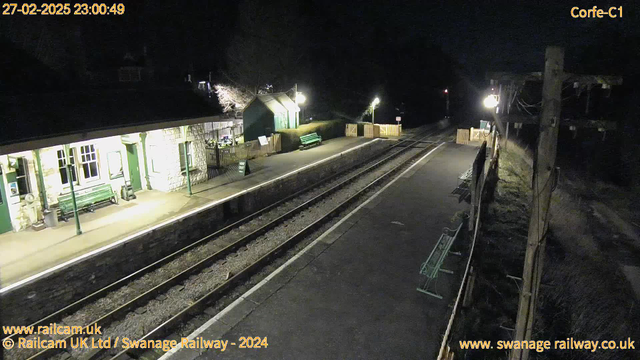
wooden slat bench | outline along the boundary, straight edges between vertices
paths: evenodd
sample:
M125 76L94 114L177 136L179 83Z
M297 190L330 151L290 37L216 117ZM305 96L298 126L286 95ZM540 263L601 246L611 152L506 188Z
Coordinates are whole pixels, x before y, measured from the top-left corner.
M76 202L78 210L85 210L93 212L95 205L109 201L109 202L117 204L118 202L118 197L117 193L113 191L110 184L102 184L99 185L75 191ZM74 215L73 202L71 192L58 197L58 205L61 218L66 221Z
M299 148L302 150L302 149L310 147L316 145L321 144L322 140L321 136L314 132L306 135L300 136L301 144Z
M472 172L473 168L470 168L466 171L458 176L458 182L457 187L453 190L451 194L458 195L459 197L459 202L461 202L467 198L470 194L470 184L473 171Z
M458 235L462 227L462 222L455 231L445 227L436 245L425 262L421 265L420 274L426 277L423 284L416 289L418 291L442 300L442 296L438 294L436 288L438 275L441 272L453 274L452 270L442 269L442 265L447 255L449 254L451 246ZM459 253L455 253L456 255L460 255Z

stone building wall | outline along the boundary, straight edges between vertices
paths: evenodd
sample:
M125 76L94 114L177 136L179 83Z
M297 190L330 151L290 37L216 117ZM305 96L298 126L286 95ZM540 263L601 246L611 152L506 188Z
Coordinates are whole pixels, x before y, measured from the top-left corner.
M23 152L15 153L0 157L0 166L2 166L2 174L5 186L5 193L7 197L8 206L12 225L14 231L18 231L26 229L33 223L42 218L42 208L40 204L40 195L37 181L35 156L31 150ZM15 174L16 170L9 167L9 156L14 157L22 157L26 159L28 164L28 175L31 192L35 199L32 203L27 202L24 196L12 196L7 175L11 174Z
M140 133L134 133L121 136L114 136L68 144L75 157L76 181L73 186L76 191L102 184L110 184L113 190L120 195L120 190L126 180L131 179L128 164L126 142L137 148L139 173L143 190L149 188L162 191L173 191L187 187L186 173L180 169L180 161L179 144L183 142L181 129L177 127L149 131L146 143L147 165L149 173L149 185L146 179L144 154ZM25 151L0 157L12 224L14 231L21 231L43 218L43 208L40 194L35 156L35 151ZM49 207L55 207L60 196L70 192L70 184L63 184L58 158L58 151L65 149L63 145L41 148L40 155L46 196ZM204 123L189 126L186 139L191 142L192 164L190 173L191 183L195 184L207 181L207 170ZM31 204L23 196L11 196L7 175L15 173L15 169L9 168L9 157L24 157L28 163L29 184L35 199ZM93 145L97 155L99 176L94 178L85 178L81 160L81 146ZM109 156L120 161L109 163ZM119 176L115 175L121 168L122 172Z
M153 189L165 191L172 191L187 187L186 174L180 168L180 145L183 141L181 130L180 128L166 128L168 129L156 130L148 133L148 138L147 142L149 158L149 168L150 182ZM187 140L191 142L192 160L192 165L190 169L190 178L192 185L203 182L207 180L207 169L205 145L204 124L190 125L187 134Z

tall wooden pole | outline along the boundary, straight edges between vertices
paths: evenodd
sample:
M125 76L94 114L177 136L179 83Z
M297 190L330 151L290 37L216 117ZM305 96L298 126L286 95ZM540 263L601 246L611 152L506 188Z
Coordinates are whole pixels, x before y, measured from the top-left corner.
M557 148L557 143L561 104L561 98L564 58L564 49L559 47L548 47L546 50L542 100L542 113L540 119L540 130L536 157L534 165L533 184L533 197L523 275L523 280L516 323L515 341L530 340L535 316L536 302L541 276L549 214ZM513 349L510 355L510 360L528 360L528 350L524 349L518 350Z

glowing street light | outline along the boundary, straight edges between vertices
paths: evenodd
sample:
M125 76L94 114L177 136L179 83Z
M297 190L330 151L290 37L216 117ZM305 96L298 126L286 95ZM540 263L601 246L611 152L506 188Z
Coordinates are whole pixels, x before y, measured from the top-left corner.
M483 104L485 107L490 109L495 108L498 104L499 103L497 95L489 95L484 99Z
M304 104L306 100L306 97L300 92L298 92L296 96L295 100L297 104Z
M448 118L449 114L449 93L448 89L444 89L444 93L446 94L446 115Z
M372 124L375 124L375 107L380 103L380 99L377 97L376 97L371 104L372 112Z

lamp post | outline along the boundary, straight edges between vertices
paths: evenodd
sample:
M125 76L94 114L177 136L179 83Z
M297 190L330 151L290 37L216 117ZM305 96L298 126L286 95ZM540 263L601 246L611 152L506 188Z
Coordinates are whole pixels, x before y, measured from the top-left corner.
M491 109L495 108L498 104L499 100L497 95L489 95L483 100L483 104L486 108Z
M372 124L375 124L375 108L380 102L379 98L377 97L376 97L371 104L372 112Z
M302 109L301 105L305 103L306 99L305 95L304 95L300 92L296 92L295 103ZM298 116L298 120L296 125L299 126L300 121L299 120L299 113ZM304 112L303 114L303 120L304 118Z
M449 93L448 88L444 90L444 91L446 98L446 116L449 116L449 103L450 105L449 98Z
M72 201L73 206L76 229L76 234L81 236L82 232L79 217L77 204L74 187L73 168L74 164L71 164L70 159L70 148L69 144L65 144L64 146L67 178L70 186L70 190Z

